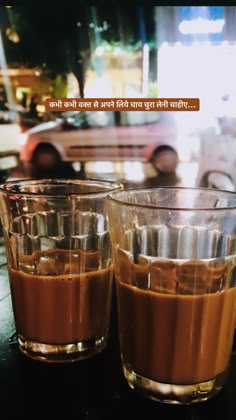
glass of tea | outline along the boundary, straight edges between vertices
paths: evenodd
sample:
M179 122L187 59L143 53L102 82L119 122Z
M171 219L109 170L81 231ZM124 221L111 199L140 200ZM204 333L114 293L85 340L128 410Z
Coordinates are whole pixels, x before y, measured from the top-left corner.
M120 349L124 375L130 387L148 398L171 404L190 404L206 400L219 392L225 384L231 356L235 328L236 296L236 194L231 192L200 188L159 187L155 188L125 189L108 195L108 210L116 283L118 310Z
M69 362L91 357L106 348L108 338L113 274L110 236L108 228L107 203L106 198L108 193L121 188L119 184L113 182L97 180L58 180L54 179L24 180L4 183L0 187L0 212L7 258L12 302L18 342L20 351L31 358L48 362Z

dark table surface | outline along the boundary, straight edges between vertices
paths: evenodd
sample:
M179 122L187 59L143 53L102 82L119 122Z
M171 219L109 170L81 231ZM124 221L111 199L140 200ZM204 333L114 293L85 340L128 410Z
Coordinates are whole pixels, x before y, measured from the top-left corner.
M236 420L236 354L234 345L228 381L221 393L206 402L190 406L168 405L145 399L128 387L122 373L119 354L119 348L117 336L117 324L115 298L112 312L109 344L106 350L93 358L81 362L62 364L51 364L33 361L20 353L14 340L8 340L15 333L5 254L2 239L0 237L0 420L23 418L28 419L42 418L47 419L80 419L93 420L104 419L119 420L124 418L153 419L201 420L210 419Z

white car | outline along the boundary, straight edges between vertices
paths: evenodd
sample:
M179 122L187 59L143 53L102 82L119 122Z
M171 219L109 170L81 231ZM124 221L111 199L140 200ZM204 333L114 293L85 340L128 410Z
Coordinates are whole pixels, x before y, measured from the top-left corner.
M18 167L19 161L19 151L18 138L21 132L20 126L18 120L18 113L11 111L0 111L0 181L5 180L8 175L15 169Z
M106 113L98 111L89 113L85 112L68 113L62 118L40 124L19 135L20 159L27 171L37 168L42 171L57 168L63 162L111 161L134 161L151 162L158 171L167 172L174 172L178 163L178 156L176 148L177 138L176 124L169 114L164 112L156 113L156 121L146 124L129 125L129 118L126 118L128 124L124 125L125 116L123 111L120 125L114 125L114 113L110 112Z

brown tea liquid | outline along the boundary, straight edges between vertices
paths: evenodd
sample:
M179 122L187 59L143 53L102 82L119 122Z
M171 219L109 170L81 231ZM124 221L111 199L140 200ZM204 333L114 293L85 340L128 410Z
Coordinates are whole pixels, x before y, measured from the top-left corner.
M37 273L28 273L14 269L10 269L10 280L14 313L16 324L17 332L28 339L45 344L61 344L74 343L87 340L106 335L109 327L110 307L110 299L112 283L112 271L111 267L99 269L98 264L98 253L77 252L73 251L74 257L67 251L60 250L55 252L51 251L46 253L38 251L31 256L25 256L21 258L21 264L33 271L33 267L37 267Z
M183 262L177 261L151 261L141 257L138 264L134 264L126 253L119 250L116 255L116 271L121 352L124 365L139 375L163 383L185 385L207 381L224 372L227 368L231 354L235 322L236 293L234 273L234 260L226 261L222 259L208 262L194 261Z

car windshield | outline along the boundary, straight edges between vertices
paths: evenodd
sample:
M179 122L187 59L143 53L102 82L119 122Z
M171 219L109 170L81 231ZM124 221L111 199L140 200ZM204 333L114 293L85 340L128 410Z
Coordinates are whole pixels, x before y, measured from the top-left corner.
M133 126L151 124L155 123L160 122L169 126L175 125L175 121L174 117L167 112L154 112L148 114L142 111L138 111L134 113L128 111L124 111L121 113L117 111L112 112L98 111L86 111L80 112L62 112L59 116L59 120L62 119L62 126L64 130L77 129L97 128L101 127L122 126Z
M111 125L112 125L112 119L108 112L98 111L94 112L84 111L86 112L63 113L61 116L63 121L63 125L64 129L88 128L99 127L105 127Z

